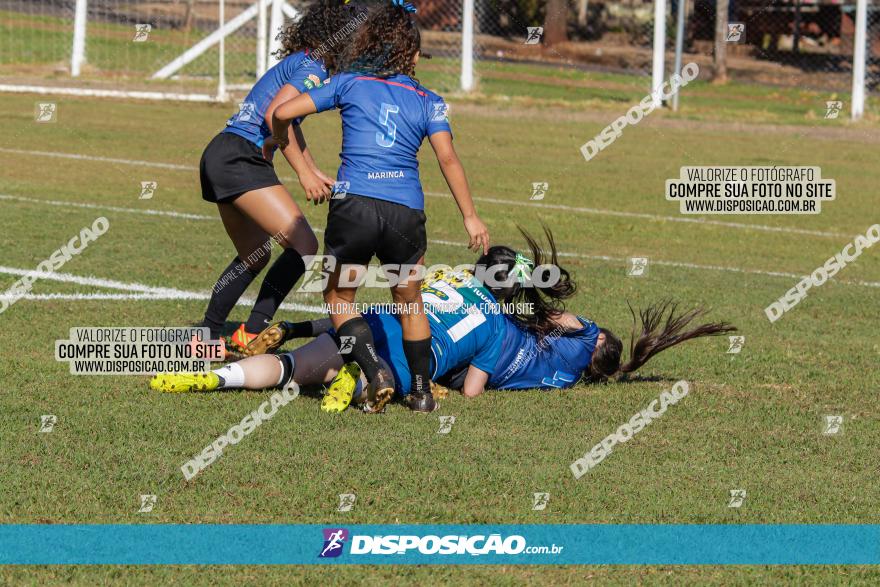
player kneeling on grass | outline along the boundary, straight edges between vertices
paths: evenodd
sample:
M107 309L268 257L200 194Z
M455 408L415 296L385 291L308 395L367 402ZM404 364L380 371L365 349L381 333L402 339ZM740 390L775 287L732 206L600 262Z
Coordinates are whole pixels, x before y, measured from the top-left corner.
M342 163L337 176L337 190L331 200L324 240L324 253L337 261L324 291L324 301L329 307L330 317L349 360L355 362L369 381L369 406L379 412L394 394L394 377L380 366L371 329L355 305L357 287L345 284L376 256L382 264L400 267L391 291L394 302L402 308L399 316L411 390L407 403L414 411L431 412L437 407L430 389L431 331L419 297L420 280L405 269L422 265L427 246L423 193L419 173L418 150L427 136L436 154L443 174L462 215L472 250L488 250L488 231L475 210L464 171L453 147L444 99L424 87L413 77L420 53L420 33L411 13L416 9L398 2L375 5L340 57L339 72L323 87L315 88L278 107L273 116L273 140L264 147L283 146L288 139L287 125L297 118L337 108L342 116Z
M736 330L727 323L708 323L686 331L687 326L705 311L698 309L678 315L675 304L660 302L639 313L642 322L637 328L635 316L630 360L621 366L622 343L617 336L589 320L565 311L565 301L577 290L566 269L559 267L552 233L545 229L551 253L547 255L535 240L523 231L532 259L508 246L494 246L477 261L475 275L492 276L492 284L483 285L469 272L442 271L431 276L421 287L430 320L432 337L432 378L473 398L487 389L540 389L569 388L580 382L598 382L633 372L659 352L689 339L722 334ZM200 391L224 388L261 389L266 386L286 384L291 373L298 384L332 382L321 406L326 411L342 411L352 399L364 401L363 384L356 364L345 364L334 350L329 319L297 323L281 322L265 330L250 346L248 352L264 352L278 348L287 340L303 337L318 338L279 359L266 355L255 356L207 374L159 374L151 382L151 387L163 391ZM364 315L373 332L378 354L397 379L397 394L403 398L410 392L408 366L402 346L402 333L398 316L378 308ZM558 278L551 284L537 286L528 274L538 265L557 269ZM277 364L286 362L290 365L284 373Z

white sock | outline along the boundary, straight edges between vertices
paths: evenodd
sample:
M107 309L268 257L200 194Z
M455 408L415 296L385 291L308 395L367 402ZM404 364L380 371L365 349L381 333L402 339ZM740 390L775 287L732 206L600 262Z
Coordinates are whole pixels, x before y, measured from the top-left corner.
M243 369L236 363L229 363L223 367L212 371L215 374L221 378L221 382L220 389L236 388L240 388L244 387L245 381L245 375Z

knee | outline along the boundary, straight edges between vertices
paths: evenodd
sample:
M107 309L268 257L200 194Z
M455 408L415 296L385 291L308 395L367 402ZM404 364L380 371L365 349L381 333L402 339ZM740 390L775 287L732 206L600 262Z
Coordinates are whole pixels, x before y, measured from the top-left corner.
M280 232L273 236L276 242L282 247L286 249L293 249L302 256L312 256L317 254L319 246L318 240L314 232L304 220L288 230Z

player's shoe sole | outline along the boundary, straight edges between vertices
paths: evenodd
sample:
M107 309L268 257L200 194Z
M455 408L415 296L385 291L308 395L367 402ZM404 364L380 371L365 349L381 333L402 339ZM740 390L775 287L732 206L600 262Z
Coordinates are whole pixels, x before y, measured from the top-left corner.
M169 393L200 392L211 391L215 390L219 387L220 379L216 374L210 373L160 373L151 378L150 383L150 388L159 391Z
M246 347L243 354L250 356L269 353L279 348L288 338L290 331L290 323L282 321L272 325L265 329L254 338Z
M394 377L384 369L380 369L375 381L368 386L368 399L363 406L363 411L367 413L378 413L383 412L386 406L392 399L395 391L394 386Z
M406 402L408 406L412 411L422 413L431 413L437 410L439 406L431 393L410 393L406 398Z
M345 364L329 385L327 393L321 401L321 410L330 413L340 413L347 409L350 404L359 379L361 370L357 364L352 362Z

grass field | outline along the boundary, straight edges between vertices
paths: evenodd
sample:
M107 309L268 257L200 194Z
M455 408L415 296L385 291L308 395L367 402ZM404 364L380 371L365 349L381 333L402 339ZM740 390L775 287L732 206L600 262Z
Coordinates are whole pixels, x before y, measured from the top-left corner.
M550 224L581 291L570 308L623 335L630 328L626 299L639 306L667 297L714 308L712 317L734 322L747 338L742 354L730 356L726 339L699 340L653 359L635 381L556 392L491 392L471 401L454 395L433 416L415 416L399 405L374 419L352 412L331 418L319 411L315 396L299 398L189 483L182 479L179 466L265 399L267 392L166 396L149 391L146 377L71 377L66 363L54 362L54 342L76 326L181 326L201 318L208 290L234 253L213 208L200 200L196 167L202 148L228 117L230 107L58 99L58 122L34 123L34 96L4 96L0 109L6 128L0 143L0 291L101 215L110 219L110 231L60 270L64 275L118 281L113 287L98 287L92 279L36 282L33 299L20 301L0 316L0 523L878 523L880 428L875 404L878 390L880 251L870 249L772 326L762 309L877 221L880 138L875 122L805 125L804 111L792 116L792 101L768 97L765 91L734 87L732 93L757 94L711 119L708 97L695 116L652 115L587 164L577 148L630 107L625 99L602 103L601 108L560 108L555 99L453 101L451 113L456 143L494 242L518 245L517 224L536 231L542 221ZM864 568L626 567L323 568L138 568L61 568L0 570L4 583L152 583L175 579L183 584L251 583L272 584L431 582L439 584L578 584L590 579L621 583L877 583L878 571ZM707 217L705 222L687 222L663 196L664 182L685 165L816 165L837 182L837 197L817 216ZM422 160L431 240L427 262L471 262L460 221L430 152ZM567 467L678 379L691 382L691 395L578 481ZM303 127L320 166L334 171L339 143L338 116L325 113ZM175 299L70 299L104 294L135 295L146 288L175 288ZM819 420L828 413L845 415L844 434L824 436ZM628 256L649 256L649 274L641 279L625 275ZM348 514L335 511L340 493L356 493L358 505ZM139 494L159 496L153 513L138 514ZM438 415L457 416L452 434L438 436ZM546 200L530 202L531 183L550 182ZM52 434L37 433L41 414L59 416ZM153 200L138 200L142 180L159 182ZM532 492L550 493L548 510L532 511ZM728 508L730 489L749 492L742 508ZM325 226L325 208L306 210L313 227ZM289 170L278 166L297 200L303 199ZM319 298L298 294L287 301L314 306ZM755 126L761 113L781 125ZM248 309L239 305L231 319L244 320ZM368 292L363 300L385 300L384 292ZM308 318L310 314L285 310L284 318Z

